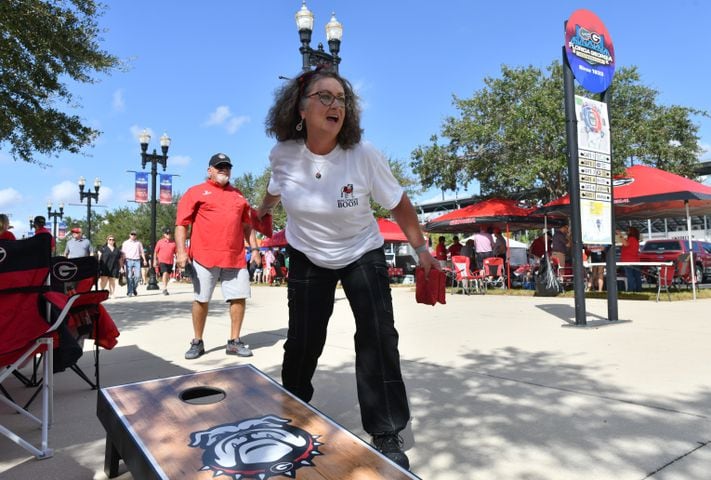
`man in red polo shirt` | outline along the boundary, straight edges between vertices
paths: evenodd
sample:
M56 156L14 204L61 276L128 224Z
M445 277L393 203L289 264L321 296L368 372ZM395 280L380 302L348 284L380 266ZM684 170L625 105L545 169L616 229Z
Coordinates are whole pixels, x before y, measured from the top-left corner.
M188 189L178 203L175 234L176 246L176 260L179 268L184 268L189 262L193 268L192 280L194 291L192 314L194 337L185 355L185 359L195 359L204 354L203 336L210 300L216 284L220 280L224 300L230 304L231 332L226 347L227 355L252 356L251 349L240 340L239 335L245 312L246 299L251 295L249 276L244 249L244 242L247 237L252 253L251 262L260 262L259 252L250 221L250 206L242 194L229 183L232 165L229 157L221 152L211 157L207 171L208 179L204 182ZM189 252L186 248L187 230L191 226Z
M163 238L156 242L153 258L157 260L159 268L159 272L162 277L164 295L169 295L167 288L170 275L173 273L173 268L176 249L176 244L171 237L171 228L164 228L163 233Z

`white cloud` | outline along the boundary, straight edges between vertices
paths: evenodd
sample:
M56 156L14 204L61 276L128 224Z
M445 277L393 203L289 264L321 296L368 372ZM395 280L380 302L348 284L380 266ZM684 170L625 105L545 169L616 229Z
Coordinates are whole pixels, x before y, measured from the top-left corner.
M232 114L228 106L218 106L215 111L210 114L207 121L205 122L205 126L222 125L228 119L232 116Z
M100 187L99 196L99 200L98 205L106 205L112 201L114 196L113 193L113 188L103 185Z
M66 206L70 202L76 202L78 199L78 188L77 183L66 180L52 187L50 199L53 203L58 204L62 203Z
M242 126L250 121L249 116L236 116L233 114L228 106L223 105L217 107L213 112L209 114L208 118L203 125L207 127L217 126L221 126L231 135L235 134Z
M117 89L113 94L112 106L115 112L122 112L125 110L125 106L124 93L123 89Z
M0 208L4 209L4 208L18 204L22 201L22 195L16 190L10 187L0 190Z
M225 127L228 133L232 135L238 131L241 126L249 122L249 117L245 116L240 116L238 117L233 117L228 120Z
M701 143L700 146L701 150L701 154L700 156L702 161L711 161L711 145L703 143Z

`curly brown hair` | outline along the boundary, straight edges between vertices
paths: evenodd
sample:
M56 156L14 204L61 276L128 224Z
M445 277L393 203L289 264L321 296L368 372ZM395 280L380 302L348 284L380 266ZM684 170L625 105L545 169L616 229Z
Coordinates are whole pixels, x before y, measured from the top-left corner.
M291 79L275 91L275 101L269 112L265 121L266 133L280 141L300 139L306 139L308 129L305 123L300 131L296 130L296 125L301 121L300 110L307 99L306 94L314 83L323 78L335 78L343 87L346 99L344 124L337 136L337 143L345 150L361 142L362 131L360 124L360 111L359 100L349 81L333 71L320 68L316 68Z
M635 227L629 227L628 231L627 233L629 237L633 237L637 239L638 241L640 238L640 234L639 230Z

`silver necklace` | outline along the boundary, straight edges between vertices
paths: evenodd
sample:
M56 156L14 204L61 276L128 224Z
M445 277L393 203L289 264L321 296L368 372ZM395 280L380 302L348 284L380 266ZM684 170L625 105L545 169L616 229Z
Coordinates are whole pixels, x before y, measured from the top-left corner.
M324 162L321 163L320 166L314 160L313 162L315 170L316 168L315 178L317 179L321 179L322 177L321 169L324 167Z

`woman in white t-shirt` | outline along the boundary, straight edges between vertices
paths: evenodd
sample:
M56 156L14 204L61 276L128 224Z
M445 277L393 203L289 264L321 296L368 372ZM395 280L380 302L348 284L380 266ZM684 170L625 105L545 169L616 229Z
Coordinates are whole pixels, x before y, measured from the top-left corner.
M271 178L258 213L260 218L280 201L287 214L286 238L289 245L289 328L282 369L283 386L306 402L313 396L312 378L325 343L328 322L333 310L336 285L340 281L355 317L356 377L363 427L372 436L375 447L407 469L410 463L403 451L399 432L406 427L410 414L399 362L398 335L395 326L382 237L370 207L370 198L390 210L415 250L424 269L440 268L427 249L413 205L391 172L387 159L369 143L362 142L358 100L349 82L327 68L317 68L289 81L275 93L275 101L266 119L266 132L278 140L270 155Z

